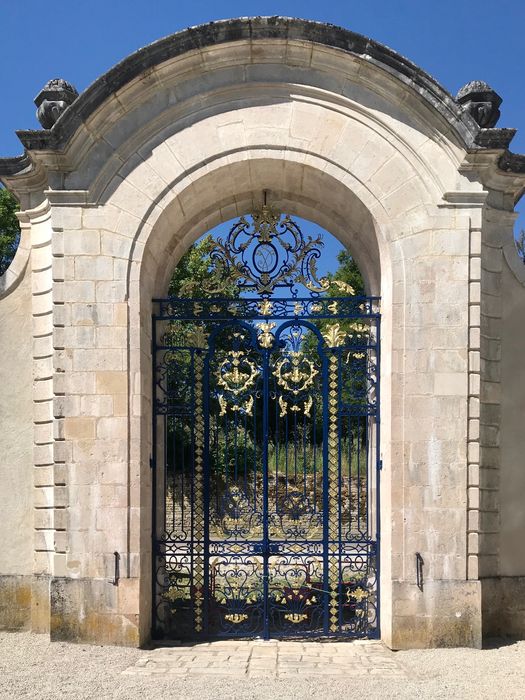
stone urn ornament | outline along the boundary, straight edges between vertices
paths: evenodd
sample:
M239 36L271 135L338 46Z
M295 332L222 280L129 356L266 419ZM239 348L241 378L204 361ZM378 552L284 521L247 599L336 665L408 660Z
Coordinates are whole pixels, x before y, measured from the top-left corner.
M34 101L37 107L36 115L40 123L44 129L51 129L62 114L76 99L79 93L74 86L63 79L59 78L55 78L47 82L43 89L39 92Z
M500 112L499 108L502 102L502 98L495 92L492 87L485 82L476 80L468 83L459 90L456 96L456 101L475 121L482 128L494 128L500 116Z

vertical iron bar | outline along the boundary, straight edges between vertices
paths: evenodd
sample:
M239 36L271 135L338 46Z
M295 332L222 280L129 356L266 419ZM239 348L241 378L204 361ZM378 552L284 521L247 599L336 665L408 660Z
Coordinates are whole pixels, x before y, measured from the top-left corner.
M156 348L156 319L155 314L152 314L151 327L151 345L152 367L152 434L151 457L152 508L152 521L151 525L152 547L151 561L152 571L152 635L154 639L158 633L157 605L158 588L156 566L157 566L157 515L156 511L157 505L156 491L157 487L156 479L157 448L157 400L156 379L157 375Z
M210 392L209 380L210 364L211 356L213 351L210 347L206 353L203 365L203 374L201 387L202 393L201 402L203 407L204 423L203 456L202 478L203 488L203 502L202 506L203 510L204 526L204 550L203 554L204 570L203 626L203 632L206 637L209 632L210 584L210 551L210 532L209 528L210 520L210 484L211 480L210 467L210 451L209 447L210 423L209 398Z
M262 463L263 473L263 573L264 625L263 638L269 639L268 597L269 581L269 539L268 516L268 414L269 392L269 350L263 349L263 416L262 433L263 455Z
M329 633L329 561L328 552L329 548L328 539L329 513L328 452L328 398L329 394L328 385L328 359L327 355L323 350L322 363L323 389L322 395L323 397L323 457L322 472L323 504L323 592L324 605L323 610L324 635Z
M380 333L380 315L378 314L376 320L376 390L375 394L376 404L376 603L377 607L376 614L376 634L377 638L381 638L381 607L380 603L381 591L380 566L381 554L380 519L380 507L381 503L380 496L381 480L380 425L381 427L380 416L380 355L381 342Z

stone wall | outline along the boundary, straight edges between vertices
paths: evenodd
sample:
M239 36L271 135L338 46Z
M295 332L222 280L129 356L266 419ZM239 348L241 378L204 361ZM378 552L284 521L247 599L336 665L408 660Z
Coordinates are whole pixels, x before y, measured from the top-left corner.
M31 289L30 269L26 267L25 272L17 287L0 300L0 383L2 389L2 399L0 405L1 447L0 454L0 628L17 629L29 627L31 616L31 589L34 552L33 533L33 457L32 344Z

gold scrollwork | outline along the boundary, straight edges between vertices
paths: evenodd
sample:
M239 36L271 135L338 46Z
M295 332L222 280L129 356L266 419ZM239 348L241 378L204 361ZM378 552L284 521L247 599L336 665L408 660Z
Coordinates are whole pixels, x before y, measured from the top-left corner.
M203 402L203 375L204 361L201 353L196 353L194 362L195 380L195 416L194 423L195 445L194 468L194 528L193 535L195 544L194 549L195 555L193 573L194 597L194 627L196 632L201 632L203 627L204 579L204 553L203 549L204 531L204 491L203 487L204 425ZM196 342L202 343L201 347L206 345L206 336L202 328L201 333L197 335Z
M248 614L235 613L231 613L233 614L227 614L223 617L228 621L234 624L239 624L243 622L248 618Z
M219 385L224 387L227 391L236 396L253 386L258 375L259 371L254 362L248 358L245 352L232 350L224 360L216 373Z
M331 281L331 285L334 285L340 290L349 296L354 296L356 293L354 288L349 284L341 280L333 279Z
M294 351L289 353L277 362L274 372L278 384L291 393L297 395L308 389L313 383L318 371L315 367L313 361L308 358L301 351Z
M270 316L273 310L273 304L267 299L262 300L264 301L259 302L258 306L258 310L260 314L264 316Z
M333 325L328 325L322 334L327 344L330 348L334 348L343 345L345 341L346 336L346 332L340 329L340 324L331 324Z
M288 613L284 615L285 619L294 624L296 624L304 621L308 619L308 615L304 613Z
M228 354L215 373L219 384L225 391L217 395L220 407L220 416L225 415L229 407L234 412L243 410L247 415L252 413L254 402L253 395L249 395L244 401L240 400L241 395L253 387L259 374L259 369L243 350L232 350ZM228 401L228 397L233 400Z
M257 324L257 326L260 330L258 336L258 340L261 347L268 349L273 345L274 340L274 336L272 332L274 327L275 329L276 323L270 322L262 322Z
M315 377L318 373L312 361L299 351L293 351L278 361L273 373L279 385L293 396L298 397L308 391L313 385ZM280 417L284 417L288 410L298 412L301 410L297 400L290 406L283 396L279 395L278 401L280 409ZM313 399L311 395L304 397L303 408L304 415L308 417L313 404Z
M338 486L338 401L339 388L338 383L338 369L339 361L337 355L332 354L329 359L328 406L328 497L329 503L328 507L329 567L328 575L329 583L329 611L330 631L337 632L339 624L339 604L338 600L339 584L339 572L336 541L339 535L339 516L338 509L339 505Z
M203 326L199 325L194 328L188 335L188 339L189 345L195 348L202 349L207 348L208 338L208 334Z

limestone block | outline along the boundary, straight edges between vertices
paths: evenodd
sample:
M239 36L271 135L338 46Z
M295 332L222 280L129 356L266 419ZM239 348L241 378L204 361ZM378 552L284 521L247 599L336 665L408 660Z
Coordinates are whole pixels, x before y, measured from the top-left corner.
M97 462L97 481L101 484L107 484L126 485L128 480L128 464L124 461L119 462Z
M0 575L0 629L5 630L16 630L20 631L29 629L31 620L31 576L15 575Z
M102 234L105 231L114 231L121 212L119 209L108 204L103 206L91 207L85 207L82 211L82 222L83 234L85 230L99 230ZM101 250L102 254L105 253Z
M68 439L83 439L95 437L96 427L96 422L95 418L87 416L78 416L76 417L66 417L64 420L64 436Z
M83 255L75 257L75 280L113 280L113 258L108 256L100 255L95 256Z
M100 239L101 235L99 229L92 229L84 228L80 231L74 231L68 230L64 231L64 254L72 256L96 256L101 252L100 247Z
M113 414L113 399L111 396L99 395L88 395L80 397L80 414L96 417L105 416L109 416Z
M121 371L100 371L96 373L96 389L98 393L105 394L118 394L127 393L127 384L128 380L126 372Z
M454 373L436 373L434 376L434 391L436 395L458 395L462 396L467 394L467 372L456 372Z
M480 459L479 444L476 442L470 442L468 445L467 454L469 463L479 463ZM475 505L471 507L476 507Z
M70 305L71 313L71 323L76 326L79 325L110 325L113 321L113 305L109 303L75 303Z
M480 517L479 510L472 509L468 511L468 518L467 527L468 531L478 532L480 527Z
M122 302L126 299L126 283L122 281L98 281L96 284L96 298L97 302L109 303Z
M104 417L97 420L96 431L97 437L104 439L114 438L121 439L126 439L128 432L128 425L126 417Z
M480 583L476 581L426 581L422 592L413 584L402 582L393 582L393 596L394 604L391 647L395 649L459 646L481 647L481 590Z
M124 363L123 351L118 349L76 349L73 353L73 370L76 372L87 372L92 371L96 372L110 370L118 371L123 369Z
M498 637L523 638L525 631L525 577L521 576L504 576L506 577L488 578L482 579L483 634L489 637Z
M96 391L96 386L95 382L96 376L95 372L77 371L73 372L68 372L66 379L67 379L67 390L68 394L94 394Z
M66 303L77 302L95 302L95 283L92 281L72 281L64 282L57 286L54 291L53 298L54 302L62 302Z
M49 465L34 468L33 477L33 482L34 486L50 486L54 485L54 473L53 466Z
M118 594L117 587L109 585L107 580L100 581L84 579L54 578L51 582L51 625L50 636L52 640L73 641L119 644L127 646L138 646L138 620L132 622L129 615L118 613ZM82 611L89 610L88 616Z
M127 330L124 326L120 327L108 326L99 326L96 330L96 345L100 348L125 348L127 343Z
M52 211L52 221L55 228L67 230L79 230L82 226L82 209L75 207L55 207Z
M73 459L78 462L85 460L92 460L98 462L115 462L120 460L126 461L127 457L127 442L124 440L119 440L114 438L106 440L98 439L90 439L76 440L73 444Z
M469 299L471 303L480 303L481 299L481 286L479 282L469 282Z

